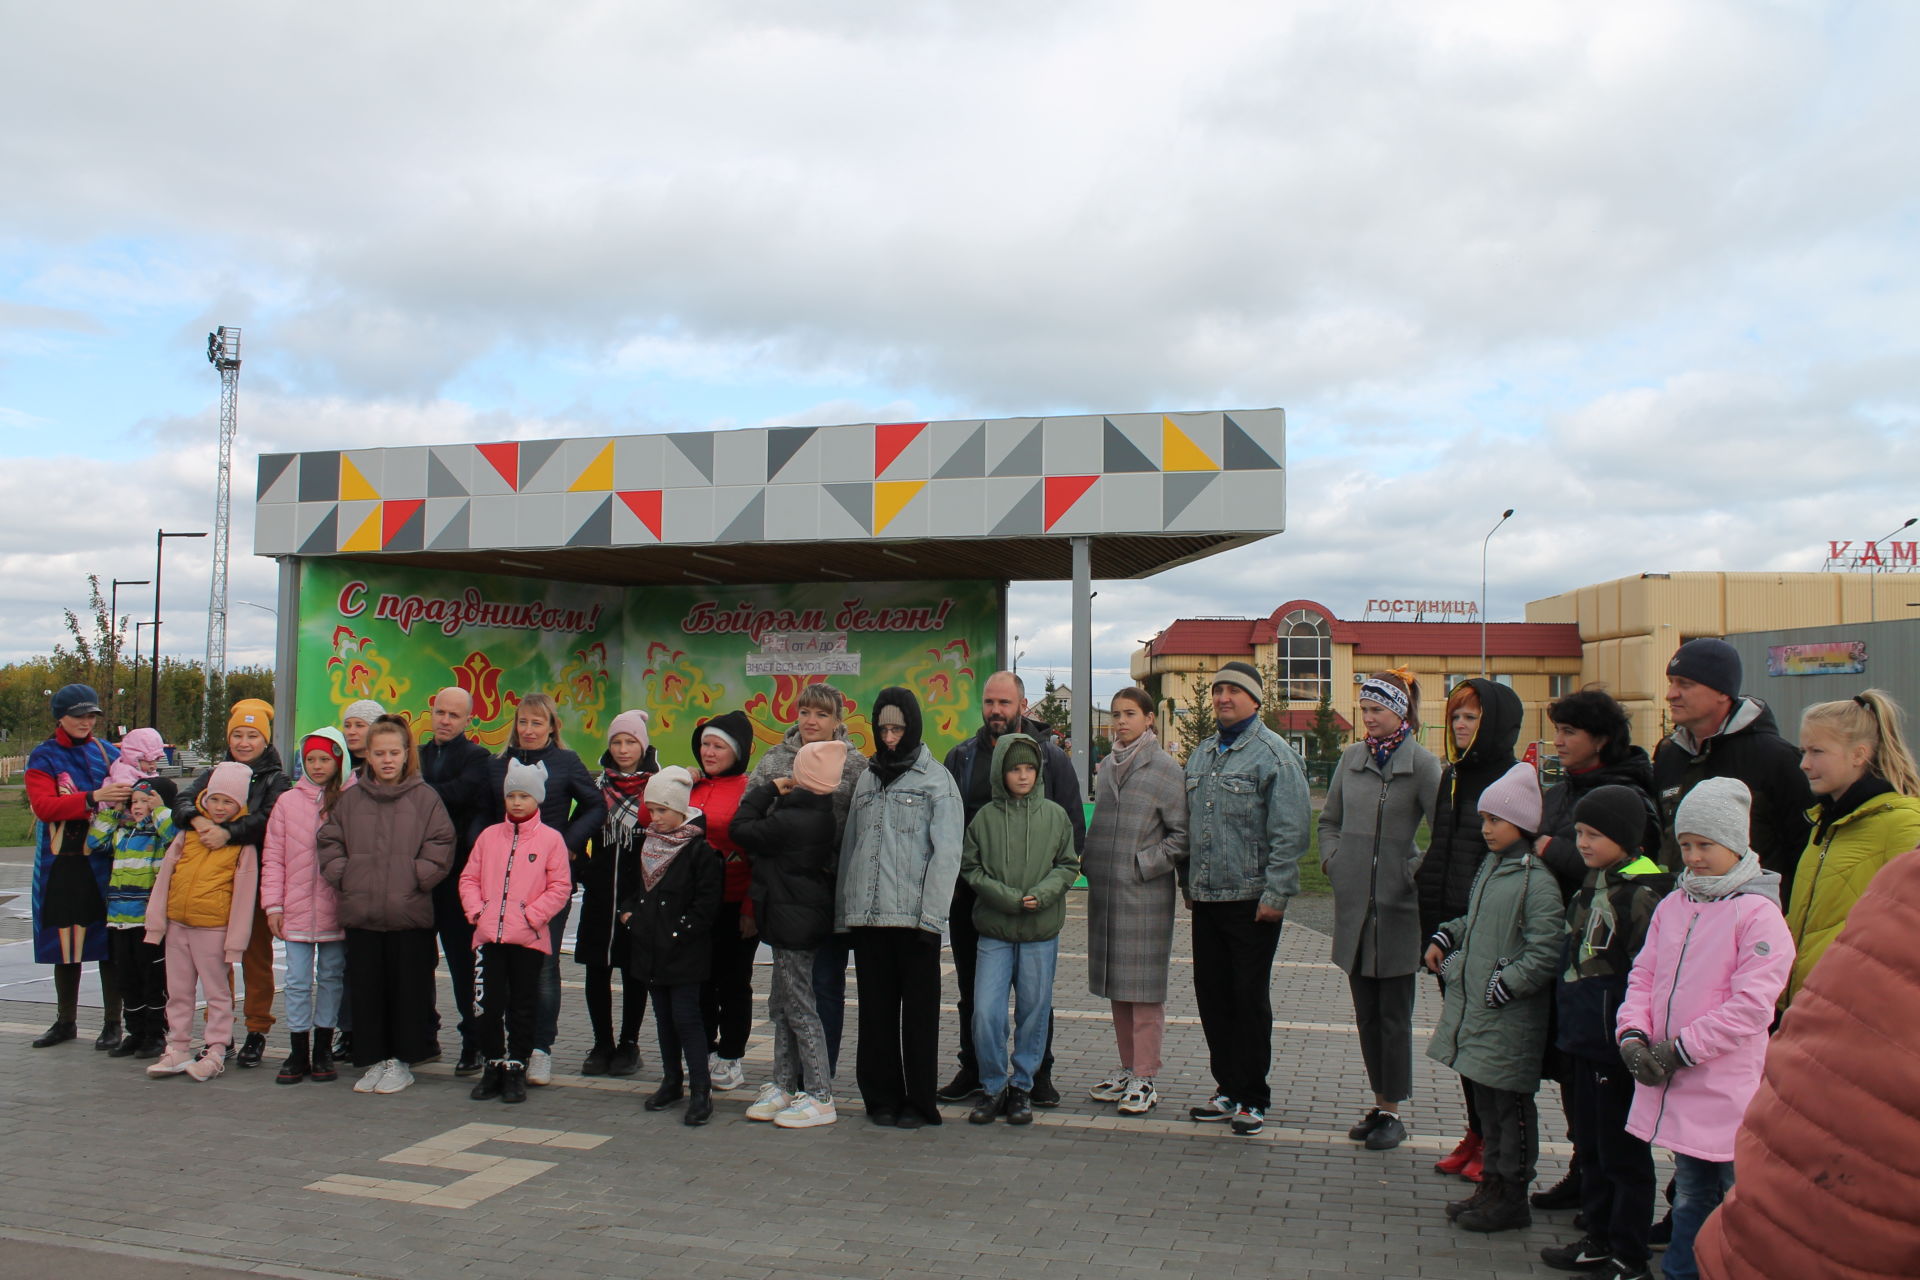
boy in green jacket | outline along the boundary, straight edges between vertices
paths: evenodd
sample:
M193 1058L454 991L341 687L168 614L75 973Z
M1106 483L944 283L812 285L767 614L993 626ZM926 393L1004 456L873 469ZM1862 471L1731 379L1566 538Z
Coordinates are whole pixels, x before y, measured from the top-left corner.
M1065 810L1046 801L1041 776L1042 757L1038 744L1026 734L1011 733L996 741L991 768L994 799L976 815L966 832L960 875L978 897L971 916L980 936L974 995L973 1036L985 1098L969 1114L970 1123L985 1124L1004 1113L1012 1124L1032 1123L1030 1090L1045 1049L1060 932L1065 918L1064 896L1077 877L1079 862ZM1011 989L1015 1000L1012 1059L1008 1053L1008 997Z

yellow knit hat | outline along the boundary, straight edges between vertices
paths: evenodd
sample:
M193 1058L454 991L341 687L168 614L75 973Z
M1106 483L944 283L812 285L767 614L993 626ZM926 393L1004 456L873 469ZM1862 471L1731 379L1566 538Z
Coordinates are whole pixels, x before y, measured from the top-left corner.
M274 710L272 705L260 699L250 698L235 702L226 725L229 736L236 727L246 726L254 728L265 738L271 739Z

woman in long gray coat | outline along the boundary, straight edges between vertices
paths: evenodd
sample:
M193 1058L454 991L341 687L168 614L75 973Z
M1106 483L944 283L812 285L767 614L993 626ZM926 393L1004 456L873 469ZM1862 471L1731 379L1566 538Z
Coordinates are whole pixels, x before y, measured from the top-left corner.
M1407 1135L1401 1111L1412 1089L1412 1016L1422 940L1414 879L1422 856L1415 837L1423 819L1432 820L1442 766L1412 735L1418 728L1418 686L1409 673L1379 672L1364 681L1359 697L1366 739L1347 748L1334 771L1319 822L1319 854L1335 896L1335 933L1331 959L1347 974L1374 1106L1348 1137L1378 1151L1397 1147Z
M1153 729L1153 701L1144 690L1128 687L1117 692L1111 705L1113 750L1098 768L1093 819L1087 835L1082 867L1089 885L1088 926L1090 993L1109 999L1121 1066L1089 1091L1093 1100L1117 1102L1122 1114L1145 1114L1158 1103L1153 1081L1160 1068L1176 899L1175 861L1185 853L1187 821L1186 789L1182 769L1158 744Z

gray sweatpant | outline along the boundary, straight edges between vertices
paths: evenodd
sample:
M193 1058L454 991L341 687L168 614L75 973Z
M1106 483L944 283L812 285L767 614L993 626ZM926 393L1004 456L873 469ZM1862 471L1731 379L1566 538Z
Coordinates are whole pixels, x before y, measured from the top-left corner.
M831 1101L832 1080L823 1026L816 1007L813 986L814 951L775 948L769 1006L774 1044L773 1082L789 1094L803 1091L820 1101Z

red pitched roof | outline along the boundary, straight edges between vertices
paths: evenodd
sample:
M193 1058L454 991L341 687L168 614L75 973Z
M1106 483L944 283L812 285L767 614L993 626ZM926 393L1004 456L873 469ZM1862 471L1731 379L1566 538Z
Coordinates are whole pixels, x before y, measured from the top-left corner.
M1178 619L1162 631L1149 645L1151 655L1209 655L1251 653L1255 645L1254 630L1269 623L1264 619Z
M1346 624L1357 653L1389 655L1476 656L1480 651L1483 630L1477 622L1355 622ZM1580 658L1583 652L1577 624L1527 623L1488 623L1485 630L1489 656L1510 656Z
M1281 714L1280 730L1284 732L1300 731L1309 732L1315 728L1318 712L1316 708L1302 709L1290 709ZM1332 716L1336 725L1342 734L1351 733L1353 725L1336 710Z

